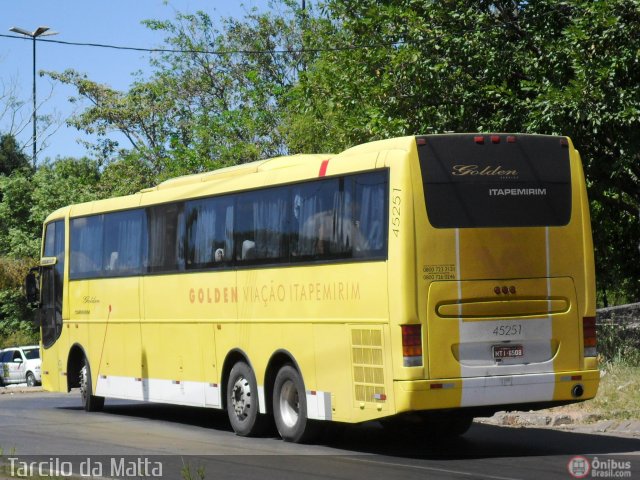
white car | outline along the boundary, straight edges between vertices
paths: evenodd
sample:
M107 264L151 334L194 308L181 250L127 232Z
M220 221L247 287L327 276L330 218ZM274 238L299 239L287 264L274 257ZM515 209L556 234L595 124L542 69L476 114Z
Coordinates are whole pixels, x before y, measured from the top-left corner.
M14 384L19 383L27 383L28 386L34 386L41 383L41 364L40 351L38 346L24 346L22 347L11 347L0 351L0 385Z

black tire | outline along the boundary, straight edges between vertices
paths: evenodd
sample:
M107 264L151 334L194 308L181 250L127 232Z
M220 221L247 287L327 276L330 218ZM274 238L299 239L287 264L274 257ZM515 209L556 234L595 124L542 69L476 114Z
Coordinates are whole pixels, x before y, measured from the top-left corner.
M26 382L28 387L32 387L36 386L37 381L36 383L35 375L31 372L27 372L26 377Z
M267 423L267 419L259 413L259 402L257 384L255 375L250 366L244 362L238 362L232 368L228 379L226 393L226 406L229 419L232 427L235 433L240 436L253 436L261 434L265 431Z
M292 365L285 365L279 370L274 383L273 394L273 409L275 422L278 432L284 441L299 443L309 442L314 439L320 429L318 423L308 419L305 388L301 375Z
M82 404L86 412L97 412L102 410L104 406L104 397L94 396L93 392L91 371L88 359L85 358L79 374L79 380Z

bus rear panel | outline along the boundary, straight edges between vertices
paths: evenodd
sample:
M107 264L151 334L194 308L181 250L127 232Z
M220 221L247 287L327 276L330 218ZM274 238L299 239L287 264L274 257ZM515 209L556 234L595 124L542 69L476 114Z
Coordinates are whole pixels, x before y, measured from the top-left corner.
M584 178L578 153L567 137L500 134L457 134L416 137L418 175L412 172L414 194L418 315L423 354L403 363L407 369L423 369L423 378L396 382L397 411L467 407L488 413L502 409L539 408L592 398L597 390L599 376L595 354L595 300L593 250ZM401 334L409 327L401 324Z

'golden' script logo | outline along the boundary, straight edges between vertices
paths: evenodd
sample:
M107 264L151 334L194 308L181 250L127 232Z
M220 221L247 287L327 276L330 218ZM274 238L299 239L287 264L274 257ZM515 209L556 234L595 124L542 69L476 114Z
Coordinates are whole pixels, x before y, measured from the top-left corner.
M499 165L494 167L492 166L488 166L481 168L479 165L472 164L468 165L457 165L453 166L452 176L489 176L512 177L518 177L518 170L505 170Z

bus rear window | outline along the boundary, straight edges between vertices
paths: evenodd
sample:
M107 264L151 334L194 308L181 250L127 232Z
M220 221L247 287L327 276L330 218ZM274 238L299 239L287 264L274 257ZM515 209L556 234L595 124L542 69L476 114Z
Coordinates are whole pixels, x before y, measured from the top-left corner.
M506 136L461 134L421 136L418 148L428 219L435 228L525 227L532 226L561 226L569 223L571 212L571 175L569 161L569 150L563 137L530 135Z

